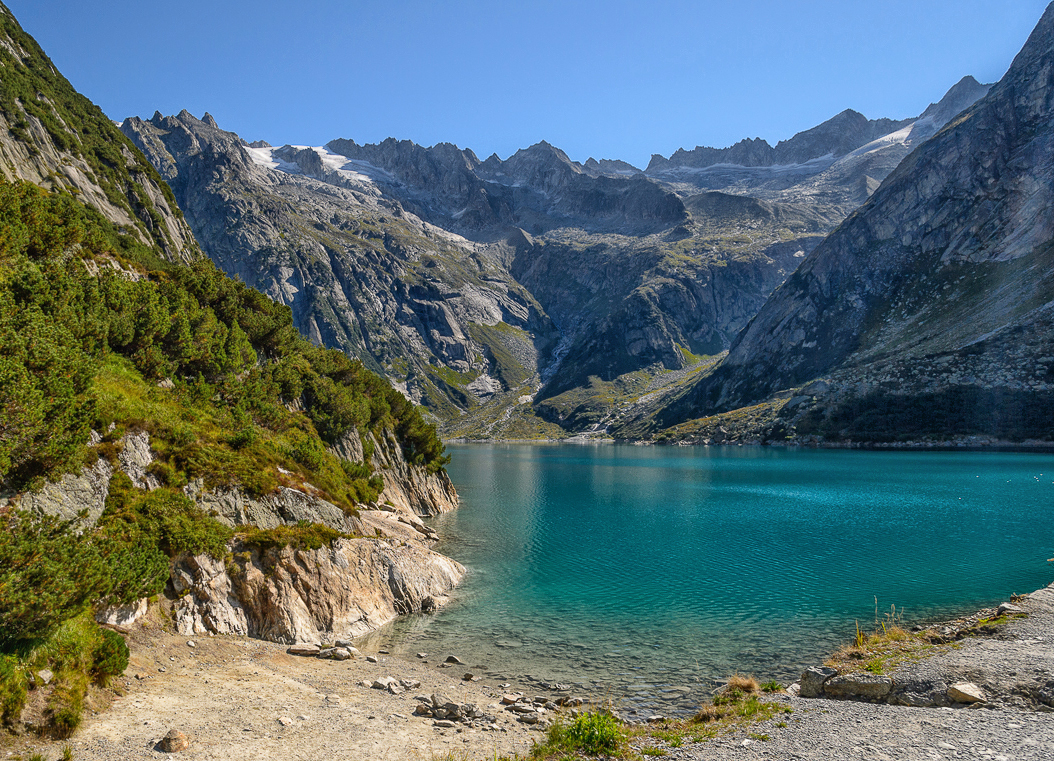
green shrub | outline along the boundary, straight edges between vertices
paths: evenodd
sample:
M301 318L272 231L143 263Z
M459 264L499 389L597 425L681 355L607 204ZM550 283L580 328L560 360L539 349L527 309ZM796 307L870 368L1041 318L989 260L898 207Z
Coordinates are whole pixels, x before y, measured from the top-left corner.
M129 650L123 637L114 631L100 628L98 641L92 656L92 673L95 680L102 685L108 684L110 678L121 674L127 669L129 661Z
M48 516L35 517L25 513L0 514L0 549L0 650L17 641L45 637L64 621L79 614L109 591L109 575L106 561L93 538L74 534L70 524Z
M572 753L581 752L592 755L612 754L618 751L623 742L623 734L618 720L608 712L591 712L579 715L569 724L558 723L549 728L545 744L534 748L533 755L541 757L555 753Z
M284 525L269 529L263 529L256 527L243 527L239 529L238 538L247 546L256 548L261 551L276 548L290 547L296 550L315 550L328 545L338 538L349 538L349 535L321 524L299 521L295 526Z

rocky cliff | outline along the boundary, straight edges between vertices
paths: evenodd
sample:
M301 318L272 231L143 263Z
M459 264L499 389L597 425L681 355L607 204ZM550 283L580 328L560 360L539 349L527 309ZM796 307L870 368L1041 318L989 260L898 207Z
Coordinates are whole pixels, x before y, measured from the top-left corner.
M1003 79L982 98L907 157L869 200L814 251L738 337L720 368L659 415L663 425L741 406L822 375L831 375L830 389L808 423L810 429L848 425L879 408L911 407L910 399L928 399L917 411L934 432L945 425L938 419L973 399L991 411L1001 395L1020 418L1016 436L1043 434L1050 404L1054 270L1051 265L1054 218L1050 213L1054 182L1052 111L1054 104L1054 10L1049 8Z
M389 434L376 443L373 464L386 483L377 505L366 505L354 516L313 493L309 484L300 489L284 487L261 497L251 497L238 488L206 489L200 478L187 485L183 491L203 510L231 528L257 527L262 529L318 523L356 538L338 539L319 549L250 546L237 534L228 547L228 560L185 554L174 560L170 585L177 629L185 634L216 633L255 636L279 642L317 642L327 637L356 637L384 624L399 614L435 610L465 572L458 563L428 549L438 536L416 518L455 509L458 497L444 471L434 475L406 462L397 441ZM116 464L101 457L93 464L35 491L3 499L3 505L76 522L80 530L92 529L104 510L114 472L125 473L139 489L159 487L149 470L155 459L147 433L135 430L120 439ZM127 626L146 610L137 604L128 611L105 611L100 615Z
M223 268L292 308L296 325L313 340L357 355L435 413L448 434L507 436L556 435L579 426L561 394L584 395L604 407L589 378L608 384L623 375L680 372L697 362L696 356L722 351L769 294L839 218L781 202L748 208L705 194L685 200L615 161L586 168L544 142L502 160L443 144L428 148L393 139L374 146L336 139L323 148L251 146L207 117L199 120L184 112L176 117L129 118L122 127L170 183L206 252ZM537 413L562 427L538 428ZM617 328L624 320L639 327L628 334Z

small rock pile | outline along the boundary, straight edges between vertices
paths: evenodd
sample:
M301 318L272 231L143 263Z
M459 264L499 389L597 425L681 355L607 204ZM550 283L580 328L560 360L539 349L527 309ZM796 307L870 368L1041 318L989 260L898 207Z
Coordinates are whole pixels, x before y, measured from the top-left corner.
M416 680L406 679L399 680L392 677L382 677L371 682L364 680L362 684L371 688L385 690L391 694L396 695L401 694L408 689L416 689L420 687L420 682Z
M497 716L486 714L477 704L465 703L458 703L441 694L433 694L429 696L416 696L418 703L414 711L415 715L422 717L435 719L434 726L441 728L454 728L460 724L466 726L490 731L497 720Z
M361 655L360 651L354 647L351 641L339 639L332 643L317 644L313 643L298 643L291 646L287 649L287 653L293 655L341 661L347 660Z
M583 705L585 701L580 698L563 696L554 701L550 698L545 696L526 697L519 694L507 694L502 697L501 703L506 711L516 715L517 721L530 725L545 724L545 715L562 707L575 707Z

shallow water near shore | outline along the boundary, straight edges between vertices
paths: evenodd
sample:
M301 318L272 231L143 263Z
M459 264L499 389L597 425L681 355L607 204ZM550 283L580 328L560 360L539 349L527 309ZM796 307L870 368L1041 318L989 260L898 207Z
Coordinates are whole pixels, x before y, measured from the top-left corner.
M982 452L874 452L795 449L486 444L450 446L449 472L463 500L460 509L431 521L444 539L435 549L464 563L469 573L449 604L437 614L407 617L371 635L370 642L400 654L429 653L433 664L454 653L465 663L452 678L469 671L492 683L556 682L614 700L625 711L678 713L696 706L720 678L739 672L787 683L852 636L857 620L868 631L895 609L905 625L951 617L1049 584L1054 570L1054 468L1054 454Z

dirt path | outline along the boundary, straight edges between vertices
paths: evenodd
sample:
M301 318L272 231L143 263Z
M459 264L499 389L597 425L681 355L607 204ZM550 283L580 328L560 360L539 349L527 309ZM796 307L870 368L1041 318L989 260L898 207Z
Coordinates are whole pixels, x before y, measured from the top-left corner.
M480 759L526 752L541 732L521 724L497 705L503 691L496 686L461 680L468 666L437 667L446 655L407 662L378 653L376 664L361 658L340 662L287 655L285 645L232 637L206 637L190 640L152 629L138 630L128 638L132 653L129 670L116 686L127 694L116 698L109 709L87 719L70 743L77 760L116 761L170 757L153 748L170 729L180 729L191 740L189 749L172 757L183 759L252 761L273 759L342 761L462 758ZM498 718L493 731L463 727L440 729L432 719L414 716L415 696L440 693L459 703L474 703ZM420 681L421 686L396 696L361 684L387 676ZM36 746L49 760L59 757L63 743Z

